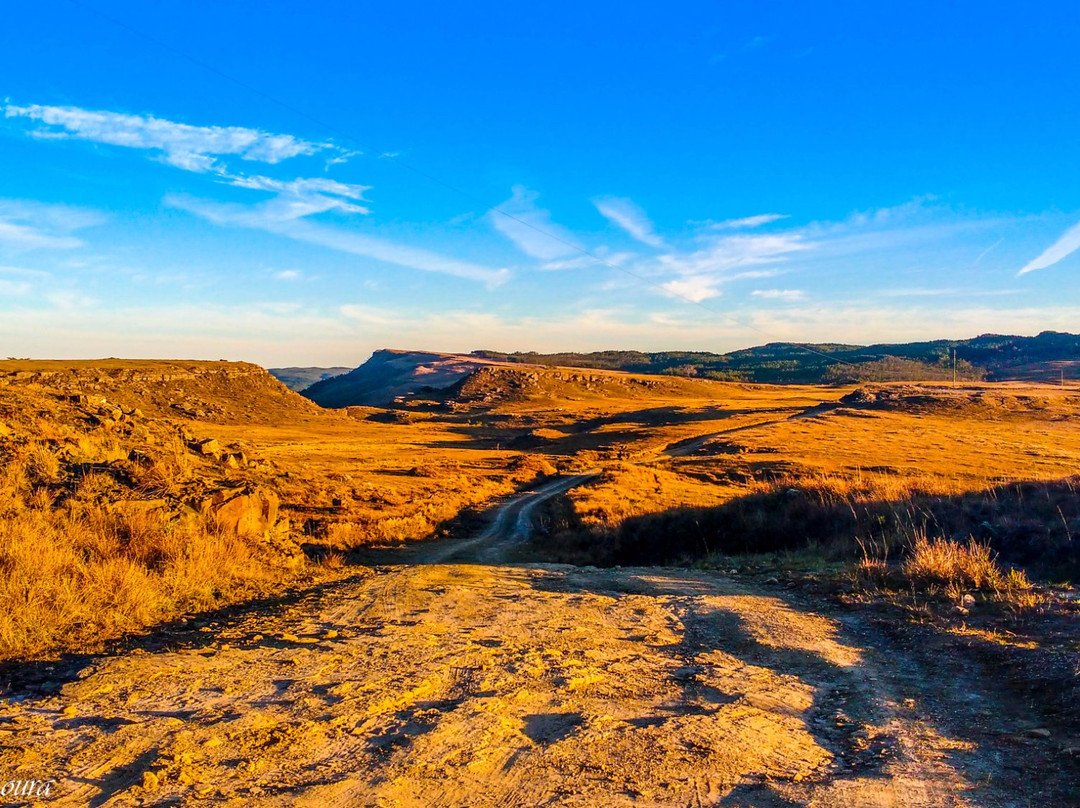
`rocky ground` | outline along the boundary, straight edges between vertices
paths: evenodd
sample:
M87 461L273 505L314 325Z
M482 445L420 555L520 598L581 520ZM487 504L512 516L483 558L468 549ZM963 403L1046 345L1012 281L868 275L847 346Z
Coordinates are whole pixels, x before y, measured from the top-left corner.
M108 654L24 667L14 675L0 709L0 770L7 779L54 780L48 805L536 806L997 806L1064 805L1076 797L1077 762L1062 748L1070 742L982 675L963 655L942 655L928 672L917 638L900 639L865 617L767 579L663 568L607 569L503 563L508 547L522 539L520 516L537 497L525 495L504 505L482 536L417 545L403 555L373 556L341 582L227 613L174 624Z

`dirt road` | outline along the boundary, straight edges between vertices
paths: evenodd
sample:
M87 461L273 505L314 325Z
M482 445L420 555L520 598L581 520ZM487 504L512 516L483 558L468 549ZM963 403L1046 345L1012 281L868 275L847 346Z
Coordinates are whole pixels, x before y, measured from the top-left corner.
M23 686L0 706L0 779L53 780L48 804L88 806L171 805L294 806L759 806L1022 806L1038 791L998 736L1022 729L1008 706L963 677L928 676L916 660L857 619L785 588L730 576L670 569L600 569L544 565L499 565L500 546L523 537L532 506L582 480L564 479L507 503L496 513L492 528L474 540L430 544L407 564L358 569L350 579L281 604L238 611L230 617L168 628L119 655L58 665L37 690Z

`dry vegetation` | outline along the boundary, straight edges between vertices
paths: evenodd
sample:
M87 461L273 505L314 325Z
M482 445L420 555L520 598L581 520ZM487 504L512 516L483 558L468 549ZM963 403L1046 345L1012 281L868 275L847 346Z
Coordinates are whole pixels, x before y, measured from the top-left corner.
M223 363L0 364L0 656L19 699L0 699L0 765L22 777L46 770L61 781L68 804L439 804L748 804L924 805L1001 804L981 795L1034 793L1048 804L1074 804L1080 703L1075 661L1080 642L1075 592L1046 585L1078 578L1080 405L1076 390L1017 385L837 387L772 387L562 369L488 367L444 394L406 399L391 409L318 410L252 366ZM398 554L369 550L413 539L480 532L476 516L504 496L556 473L597 472L597 476L544 508L531 545L473 542L413 546ZM56 660L66 652L94 652L103 641L162 622L172 624L119 646L129 653ZM605 567L502 564L514 550L527 558Z
M24 656L85 645L159 621L274 591L287 584L337 574L356 548L441 535L515 489L558 471L599 469L599 479L551 505L531 552L550 560L597 564L726 563L730 555L808 550L823 562L860 563L889 571L873 580L918 582L924 588L1027 592L1010 577L1010 565L1024 566L1045 579L1076 580L1080 518L1074 474L1080 457L1079 399L1075 391L1018 385L831 387L773 387L595 371L492 366L475 373L444 396L405 401L394 409L321 410L248 364L106 361L95 363L0 363L0 656ZM981 576L931 575L931 549L946 558L979 557L987 547Z
M321 410L277 383L257 367L232 363L126 362L108 360L100 363L0 362L0 659L38 656L64 649L88 649L120 634L182 615L218 607L340 572L342 553L361 545L422 538L437 532L444 523L555 469L517 453L458 448L461 437L445 425L384 423L368 419L378 411L344 414Z

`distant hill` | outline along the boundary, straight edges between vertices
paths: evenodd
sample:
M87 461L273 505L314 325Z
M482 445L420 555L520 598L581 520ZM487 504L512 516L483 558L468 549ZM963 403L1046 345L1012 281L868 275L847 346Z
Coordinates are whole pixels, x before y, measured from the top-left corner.
M349 373L352 369L348 367L288 367L286 368L271 368L267 371L290 389L296 392L300 392L315 383L343 374Z
M952 376L951 351L956 350L958 377L967 379L1057 381L1063 372L1066 379L1080 379L1080 335L1047 331L1033 337L986 334L972 339L872 345L771 343L725 354L671 351L665 352L612 351L544 354L533 352L506 353L487 350L473 351L472 356L487 360L689 376L720 380L768 383L827 383L870 380L889 381L944 379Z
M952 378L952 350L956 351L958 380L1011 380L1055 382L1061 377L1080 380L1080 335L1044 331L1035 337L986 335L966 340L873 345L773 343L728 353L609 351L586 353L557 353L474 351L468 355L383 349L375 352L368 361L351 371L319 380L302 390L303 395L323 407L385 406L399 398L441 393L458 395L471 388L466 381L483 368L514 366L584 368L640 374L687 377L705 380L775 383L825 384L876 381L921 381L944 380ZM270 372L285 382L285 372L298 369L275 369ZM330 373L343 368L313 369L302 369Z
M438 353L400 351L385 349L375 352L366 362L350 372L317 382L303 391L303 395L324 407L340 407L361 405L378 406L392 403L396 397L443 389L460 381L481 367L496 363L480 357Z

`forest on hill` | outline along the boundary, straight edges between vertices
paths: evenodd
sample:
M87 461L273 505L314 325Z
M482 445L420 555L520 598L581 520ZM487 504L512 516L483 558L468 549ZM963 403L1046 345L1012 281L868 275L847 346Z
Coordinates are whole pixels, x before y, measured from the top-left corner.
M954 350L957 378L965 380L1003 380L1014 378L1056 380L1061 373L1074 379L1080 369L1080 335L1047 331L1032 337L988 334L965 340L946 340L865 346L829 343L815 344L773 343L727 353L676 351L649 352L614 350L585 353L568 352L560 353L473 351L478 358L499 361L688 376L719 380L770 383L828 383L952 379Z

